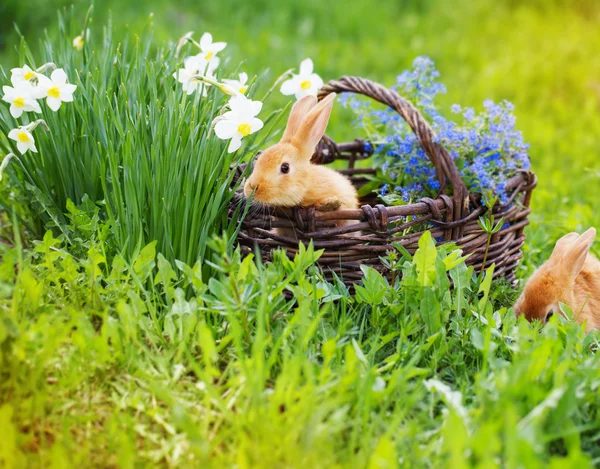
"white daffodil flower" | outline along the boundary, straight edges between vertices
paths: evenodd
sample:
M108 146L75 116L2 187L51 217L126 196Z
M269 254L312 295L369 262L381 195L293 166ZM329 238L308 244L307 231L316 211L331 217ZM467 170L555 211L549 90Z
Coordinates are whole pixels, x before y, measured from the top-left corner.
M49 78L43 75L39 75L38 79L39 81L38 86L35 88L38 99L46 98L46 102L52 111L57 111L61 106L62 102L73 102L73 94L77 87L77 85L68 83L68 79L64 70L59 68L59 69L54 70Z
M217 137L223 140L231 139L228 149L228 153L232 153L239 149L243 138L260 130L263 126L263 122L256 117L262 109L262 102L249 100L242 95L234 95L229 102L229 106L230 110L219 117L215 125L214 130Z
M210 84L202 81L199 77L199 75L204 76L210 80L215 80L214 71L219 63L219 59L217 58L210 62L198 56L192 56L194 57L189 57L184 60L184 68L173 74L174 78L183 84L182 89L189 95L201 88L203 97L207 96Z
M216 58L216 54L224 49L228 44L224 42L214 42L211 34L207 32L202 35L199 44L201 51L198 55L207 61L211 61Z
M15 86L25 81L30 82L36 78L37 78L38 74L37 72L31 69L28 65L25 65L21 68L15 68L11 69L11 83Z
M3 101L10 103L10 113L15 119L20 117L25 112L30 112L41 113L41 109L36 99L35 89L29 81L21 81L14 86L14 88L9 86L3 86L3 93L4 91Z
M229 86L234 90L244 95L248 88L247 83L248 79L248 75L245 73L239 73L239 80L231 79L223 79L222 82ZM230 94L232 93L227 93Z
M291 79L284 81L280 89L281 93L285 95L295 95L297 100L307 95L317 96L318 91L323 85L323 81L320 76L313 72L314 65L311 59L307 58L301 62L299 74L293 75Z
M37 149L35 145L35 141L32 134L27 128L23 127L19 127L10 131L8 134L8 138L14 140L16 143L18 151L23 154L30 150L35 153L37 153Z

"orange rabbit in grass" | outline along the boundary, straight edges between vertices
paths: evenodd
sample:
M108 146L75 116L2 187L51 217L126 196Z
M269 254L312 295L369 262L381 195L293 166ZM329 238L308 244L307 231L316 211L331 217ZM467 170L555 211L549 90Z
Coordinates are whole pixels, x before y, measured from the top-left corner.
M357 193L351 182L345 176L334 170L321 165L312 164L310 160L317 145L325 133L335 97L332 93L318 103L315 96L306 96L296 102L292 108L286 128L279 143L267 149L257 158L253 170L244 187L244 193L247 198L253 193L256 202L276 207L313 206L319 210L326 211L341 209L353 209L358 207ZM278 228L277 233L288 236L294 236L293 230ZM335 221L337 226L343 226L352 222L345 220Z
M600 261L588 252L595 238L596 231L593 227L582 234L570 233L558 240L549 260L538 269L527 282L523 291L514 308L517 316L523 315L530 321L537 319L546 323L550 316L554 314L560 314L559 302L568 305L573 312L576 321L580 323L586 323L586 330L600 329Z

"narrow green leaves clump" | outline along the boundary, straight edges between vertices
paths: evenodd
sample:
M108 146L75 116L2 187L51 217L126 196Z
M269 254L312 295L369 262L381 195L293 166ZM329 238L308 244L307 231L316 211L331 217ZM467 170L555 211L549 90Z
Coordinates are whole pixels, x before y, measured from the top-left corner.
M156 240L156 250L172 261L177 259L190 264L205 256L208 238L224 230L231 234L237 226L227 221L228 205L233 195L231 166L239 163L245 156L245 151L228 154L224 143L213 135L211 124L222 108L226 97L213 86L204 98L200 92L187 96L172 75L182 64L175 56L174 47L157 46L148 31L140 37L125 36L122 40L115 39L110 27L106 28L102 40L94 41L95 33L83 44L82 50L73 47L68 37L75 37L77 30L61 21L59 41L44 39L41 57L34 57L24 41L20 49L20 65L52 62L64 67L77 87L73 102L54 113L43 107L42 115L50 131L35 135L39 154L29 153L13 160L7 170L12 182L34 208L39 226L53 227L72 239L65 213L69 201L78 206L86 197L100 207L100 217L109 220L119 251L131 259L148 243ZM0 133L5 135L16 125L6 106L0 106ZM0 150L7 154L13 151L6 138L0 138Z

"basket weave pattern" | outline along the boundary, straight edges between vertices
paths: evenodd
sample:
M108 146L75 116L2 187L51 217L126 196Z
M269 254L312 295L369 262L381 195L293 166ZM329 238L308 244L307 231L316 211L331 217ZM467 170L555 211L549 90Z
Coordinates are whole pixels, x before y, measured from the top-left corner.
M262 259L269 262L272 250L283 246L291 257L298 251L298 240L307 243L312 239L315 249L325 249L319 261L327 277L331 279L334 271L348 286L362 279L361 265L370 265L387 276L386 269L379 258L394 248L393 243L399 243L411 253L416 252L418 240L425 230L430 230L437 243L455 242L469 257L467 262L478 270L495 263L495 277L503 276L512 281L520 259L525 237L523 231L528 222L531 194L536 184L535 174L523 171L508 181L506 188L510 195L508 201L493 208L495 220L504 219L503 229L492 236L484 267L483 263L488 235L478 226L478 219L489 210L481 203L481 194L469 193L452 158L446 150L435 142L432 129L416 108L393 91L371 81L356 77L343 77L325 84L319 94L319 100L331 93L351 92L364 95L390 107L400 114L416 135L422 148L434 166L441 189L437 198L423 198L416 203L401 206L385 207L374 194L362 198L360 209L344 209L328 212L317 211L314 207L276 208L252 206L247 212L238 235L238 242L248 253L258 248ZM355 168L356 161L371 157L372 146L359 139L349 143L337 144L325 136L312 158L314 164L327 164L337 160L347 160L348 168L339 172L348 176L358 189L368 181L367 176L375 174L375 168ZM245 199L241 190L236 193L229 210L231 218L239 213L239 205ZM271 230L276 227L294 228L298 239L279 235ZM352 220L357 223L337 227L333 224L333 220ZM244 175L246 168L242 165L236 169L234 182Z

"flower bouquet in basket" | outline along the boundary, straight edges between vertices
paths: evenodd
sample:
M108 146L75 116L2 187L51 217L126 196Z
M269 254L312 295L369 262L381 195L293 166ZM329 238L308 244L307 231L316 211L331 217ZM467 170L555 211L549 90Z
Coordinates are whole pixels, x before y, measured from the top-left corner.
M413 70L404 72L398 76L396 85L392 89L419 108L430 124L435 136L433 141L444 147L450 154L469 192L481 194L486 205L491 206L498 201L504 205L510 197L505 183L520 172L529 170L528 144L524 142L522 133L515 128L516 119L512 112L514 108L510 102L504 101L498 104L488 100L483 103L484 110L478 114L471 108L463 108L456 103L450 110L459 118L451 120L441 115L435 105L435 98L447 89L438 81L439 73L428 57L418 57L413 63ZM339 100L357 114L355 125L365 129L374 147L374 164L379 170L368 187L374 188L387 205L401 205L417 201L424 197L436 197L440 192L440 184L435 170L412 129L398 113L389 108L382 110L374 109L372 101L360 100L348 93Z
M395 86L390 89L366 79L346 76L326 83L317 94L323 105L331 103L326 97L334 93L342 95L340 101L356 113L354 126L367 136L341 145L324 136L311 159L312 164L327 164L337 160L348 160L348 168L339 171L351 180L360 197L357 206L326 211L318 206L297 206L246 218L239 235L240 243L252 249L258 246L264 258L270 258L272 248L285 247L289 255L294 255L300 242L312 241L315 247L324 250L319 262L331 279L335 274L348 284L361 280L364 265L370 265L386 275L389 269L381 257L397 248L415 253L422 232L429 231L438 244L452 242L469 255L467 262L479 270L495 263L494 275L512 279L520 258L524 238L523 229L528 223L530 197L535 184L535 176L529 172L528 146L515 126L512 105L505 101L499 104L486 100L481 113L455 105L451 110L457 118L455 122L443 116L434 105L435 98L445 90L431 60L422 57L415 59L413 69L400 75ZM358 99L356 95L361 95L371 100ZM373 106L374 101L386 107ZM274 232L268 227L279 227ZM296 236L285 236L292 231Z

